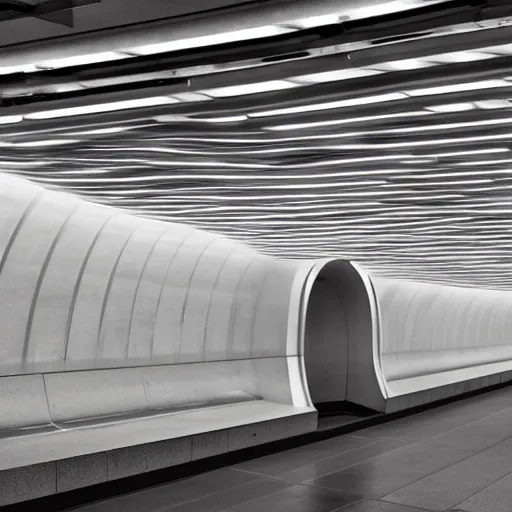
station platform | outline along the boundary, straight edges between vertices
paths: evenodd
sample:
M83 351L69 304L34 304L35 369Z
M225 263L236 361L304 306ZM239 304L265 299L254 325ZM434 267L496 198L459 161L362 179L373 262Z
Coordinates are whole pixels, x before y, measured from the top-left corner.
M510 512L512 500L512 387L508 386L389 421L384 421L344 434L222 467L210 468L202 473L65 509L83 512L219 512L223 511L240 512L442 512ZM329 418L330 425L335 425L335 419Z

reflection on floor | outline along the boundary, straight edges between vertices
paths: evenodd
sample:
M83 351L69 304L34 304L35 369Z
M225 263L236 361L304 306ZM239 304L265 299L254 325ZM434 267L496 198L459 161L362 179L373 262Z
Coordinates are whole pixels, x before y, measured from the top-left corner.
M377 425L345 435L237 464L233 466L88 505L75 510L83 512L218 512L227 510L237 512L411 512L429 511L510 512L512 500L512 387L507 387L393 421Z

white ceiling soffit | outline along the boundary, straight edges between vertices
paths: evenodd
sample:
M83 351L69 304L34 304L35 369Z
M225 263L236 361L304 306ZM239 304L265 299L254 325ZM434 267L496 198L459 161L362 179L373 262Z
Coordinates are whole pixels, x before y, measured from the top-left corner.
M305 28L326 25L349 19L359 19L442 3L447 0L314 0L303 0L267 2L254 2L254 8L246 1L243 9L232 9L215 14L187 16L178 20L172 18L88 33L85 32L109 27L93 26L102 19L101 9L117 3L118 13L124 12L123 0L102 0L102 2L76 11L75 16L76 28L53 28L54 33L37 30L37 24L46 22L29 18L1 22L0 46L7 46L0 51L0 67L13 67L23 71L36 71L31 67L36 63L67 59L88 62L115 60L132 56L163 52L184 48L184 40L189 48L205 46L226 42L222 35L229 35L227 41L240 41L295 31ZM47 41L33 41L23 45L28 39L19 39L21 33L32 34L31 38L43 39L53 37L58 37ZM238 2L224 0L224 4L234 5ZM81 21L81 17L86 15L94 18ZM197 6L197 1L189 0L190 6ZM208 3L209 8L223 2ZM94 9L99 9L95 15L91 15ZM114 56L109 52L122 52Z

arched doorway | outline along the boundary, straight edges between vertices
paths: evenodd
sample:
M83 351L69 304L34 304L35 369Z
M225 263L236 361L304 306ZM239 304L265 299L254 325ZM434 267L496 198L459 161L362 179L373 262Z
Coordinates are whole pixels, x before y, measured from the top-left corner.
M378 410L384 410L384 396L379 377L376 303L370 279L349 262L344 260L331 260L318 264L310 275L305 289L310 291L305 293L303 305L305 309L303 331L304 349L304 363L306 378L311 400L315 406L337 403L350 403Z
M308 380L311 399L316 404L345 400L346 394L348 350L348 338L346 313L337 281L324 276L322 271L314 282L308 302L306 317L305 342L304 351L306 372Z

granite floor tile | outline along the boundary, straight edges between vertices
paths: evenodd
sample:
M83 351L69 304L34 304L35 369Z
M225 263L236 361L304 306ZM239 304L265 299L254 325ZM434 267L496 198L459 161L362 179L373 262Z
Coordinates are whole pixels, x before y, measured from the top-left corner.
M356 436L346 435L326 440L281 452L267 456L243 462L239 464L232 466L235 469L256 473L268 476L274 476L294 469L302 465L329 458L348 451L371 444L376 440Z
M424 440L457 427L463 426L507 409L512 413L512 400L510 392L501 394L496 397L491 397L483 395L422 412L412 416L370 427L357 432L357 436L370 437L390 437L402 439L409 442Z
M334 512L421 512L425 509L414 508L407 506L376 500L363 500L344 507ZM426 510L424 512L431 512Z
M191 497L198 499L241 485L255 479L254 475L246 473L222 469L213 472L153 487L96 503L80 508L80 512L160 512L186 502L190 501Z
M409 445L375 457L337 472L308 481L308 483L360 495L366 498L379 498L442 469L461 461L469 456L474 455L471 451L458 448L451 448L431 442L423 442Z
M368 444L329 458L316 461L301 465L295 469L276 475L281 479L295 483L311 483L317 478L340 470L371 458L398 448L404 446L404 442L391 439L382 439Z
M466 512L510 512L512 509L512 473L506 477L496 482L457 505L454 509Z
M481 419L456 428L444 433L439 434L431 439L439 443L444 443L450 447L458 447L472 450L476 453L486 449L511 437L512 437L512 409L506 409L506 410L496 413Z
M456 464L404 487L384 497L385 500L406 505L431 509L433 511L444 511L453 507L479 491L512 472L512 439L509 439Z
M291 486L263 497L250 501L229 509L230 512L332 512L361 498L350 493L343 493L311 486L301 485L293 485Z
M249 482L199 499L194 499L194 495L190 496L191 500L180 505L165 509L171 512L220 512L252 500L268 495L292 485L278 480L263 477L259 477Z

